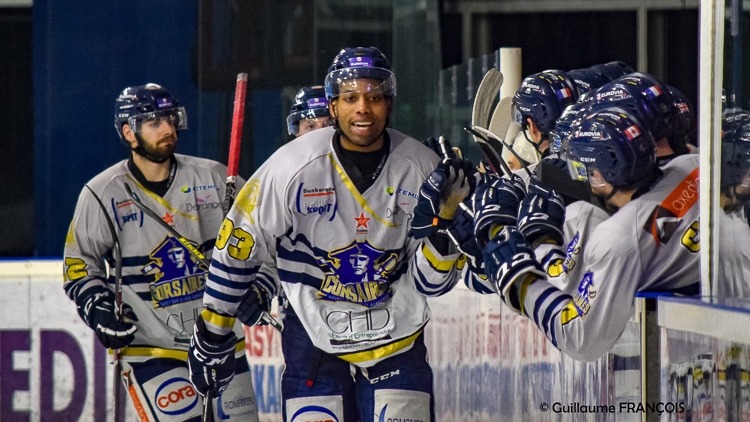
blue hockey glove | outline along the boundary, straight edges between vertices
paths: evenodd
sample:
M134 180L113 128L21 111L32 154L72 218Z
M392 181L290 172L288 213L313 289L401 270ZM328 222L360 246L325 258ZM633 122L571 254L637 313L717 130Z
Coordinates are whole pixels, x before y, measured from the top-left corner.
M517 175L512 174L510 178L487 178L479 186L474 196L473 204L475 231L477 242L480 248L486 245L490 236L490 229L494 226L515 225L517 220L518 206L521 200L526 195L524 181Z
M260 325L267 325L268 323L260 318L264 312L270 312L271 308L271 299L264 288L253 284L247 291L243 297L237 309L235 317L245 325L249 326Z
M516 284L522 282L529 276L534 276L538 278L545 278L545 271L536 260L532 249L522 234L513 226L505 226L489 243L483 251L486 273L496 283L500 296L509 307L520 314L521 306L520 299L517 294L517 289L512 289Z
M188 364L190 376L190 380L198 393L205 397L209 389L214 393L214 397L218 397L228 386L234 376L235 370L235 350L237 339L233 332L229 334L219 342L212 342L207 339L207 331L203 318L199 317L194 327L194 332L191 338L188 354Z
M117 322L115 311L115 293L103 287L98 286L89 289L79 300L78 312L86 324L93 329L98 339L106 348L119 349L130 344L134 339L137 327L132 323L139 320L130 305L123 303L121 307L121 319Z
M452 241L456 246L458 250L469 258L472 266L479 268L482 264L482 255L481 250L478 246L474 234L474 226L473 213L466 204L468 201L464 201L459 207L454 218L447 227L447 232Z
M423 184L421 188L418 202L414 210L410 235L417 239L428 237L436 233L444 233L450 220L452 220L460 203L473 193L475 181L471 162L458 158L442 161Z
M529 194L524 197L519 210L517 227L531 245L535 246L540 243L550 240L557 245L563 245L563 226L565 219L565 206L561 197L553 190L547 189L540 185L529 185Z

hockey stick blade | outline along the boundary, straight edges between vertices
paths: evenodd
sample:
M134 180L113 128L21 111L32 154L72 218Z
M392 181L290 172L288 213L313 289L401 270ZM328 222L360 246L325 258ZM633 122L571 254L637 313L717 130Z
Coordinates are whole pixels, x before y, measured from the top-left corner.
M504 173L510 175L511 171L510 169L499 154L497 150L494 149L480 133L470 128L465 128L463 129L472 135L476 144L478 144L492 171L497 175L501 175Z
M124 185L127 193L134 202L137 207L156 222L162 226L166 230L174 237L196 258L207 268L209 268L210 263L205 256L177 231L163 220L152 210L142 203L132 190L129 184L125 183ZM283 327L278 321L266 312L262 313L261 318L280 332Z
M486 137L487 141L493 145L493 148L498 148L502 149L504 147L510 151L516 158L523 167L529 177L533 177L532 172L528 168L523 159L514 151L510 145L496 135L490 131L480 127L474 126L471 128L480 133Z
M512 97L506 97L502 98L494 110L488 126L489 131L500 136L506 135L510 126L512 122ZM509 138L506 136L502 138L508 140Z
M493 67L486 72L477 90L472 110L472 125L487 127L492 109L493 104L498 95L503 82L503 74Z

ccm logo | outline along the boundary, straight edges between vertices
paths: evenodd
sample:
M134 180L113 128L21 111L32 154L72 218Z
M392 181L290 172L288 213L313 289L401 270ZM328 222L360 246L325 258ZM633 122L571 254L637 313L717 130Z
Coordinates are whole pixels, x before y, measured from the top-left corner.
M177 377L166 380L157 390L155 396L155 401L159 410L163 413L169 415L176 415L185 413L191 410L197 404L198 400L196 392L190 382L186 379Z

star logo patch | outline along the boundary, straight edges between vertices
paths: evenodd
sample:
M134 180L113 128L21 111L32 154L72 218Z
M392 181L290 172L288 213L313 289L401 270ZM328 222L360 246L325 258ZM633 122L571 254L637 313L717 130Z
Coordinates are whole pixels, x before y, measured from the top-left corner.
M170 214L169 212L165 212L165 215L160 218L165 222L170 225L174 225L174 214Z
M372 218L365 217L363 212L361 212L359 217L355 217L354 220L357 221L357 227L355 228L359 229L360 227L364 227L366 230L368 227L368 221Z

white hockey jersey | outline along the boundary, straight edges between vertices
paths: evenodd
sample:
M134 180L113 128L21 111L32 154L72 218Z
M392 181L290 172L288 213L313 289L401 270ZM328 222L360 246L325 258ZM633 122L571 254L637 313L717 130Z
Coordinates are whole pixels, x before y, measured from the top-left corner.
M122 280L123 302L131 305L139 320L135 324L138 328L129 350L139 347L179 350L183 353L153 352L162 356L185 358L195 319L202 309L202 302L207 270L172 236L161 226L139 210L124 189L124 183L128 184L139 199L210 258L217 232L223 219L222 203L225 193L226 166L211 160L175 154L176 164L174 178L168 191L161 197L144 188L129 171L125 160L114 165L92 179L88 184L102 201L115 227L122 251ZM64 254L64 290L73 301L88 288L97 285L114 290L114 269L108 279L104 258L114 268L113 247L114 243L104 213L89 189L83 188L66 238ZM241 335L242 328L238 323L234 330ZM140 350L143 355L150 354L148 350Z
M577 282L577 288L569 293L561 291L546 280L537 280L529 285L524 296L524 311L555 345L571 357L582 360L592 360L598 358L616 342L634 312L634 297L636 292L649 291L667 291L688 294L699 292L699 253L698 156L691 154L676 158L662 169L664 173L660 181L648 192L630 202L593 230L584 249L582 274Z
M285 145L270 157L245 184L221 229L213 256L204 303L218 314L234 315L241 296L253 280L275 295L279 289L266 278L256 277L258 269L264 262L278 268L278 276L289 303L316 347L357 365L367 367L387 357L409 349L431 316L425 296L437 296L450 290L458 280L465 259L457 253L442 257L428 240L416 240L408 236L411 218L421 186L438 162L438 158L429 148L397 131L389 129L390 149L379 176L363 194L357 191L332 147L333 128L317 130ZM221 335L232 320L206 313L202 313L210 330Z
M718 298L745 298L750 297L750 227L744 216L744 209L730 214L719 213L719 251L718 258L720 263L718 267L717 294Z

